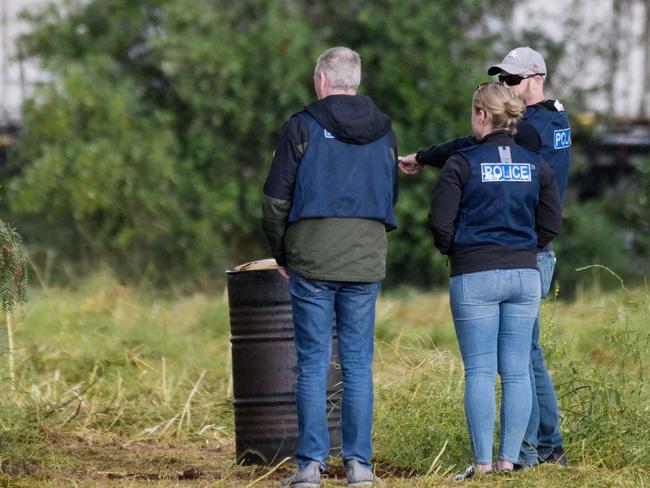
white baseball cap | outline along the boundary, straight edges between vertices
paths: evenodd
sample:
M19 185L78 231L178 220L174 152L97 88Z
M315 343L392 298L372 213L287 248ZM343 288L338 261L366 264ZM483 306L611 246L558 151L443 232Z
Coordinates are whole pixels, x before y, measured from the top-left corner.
M517 47L508 53L500 64L492 66L488 69L488 75L492 76L504 72L508 74L519 75L530 72L542 75L546 75L546 64L541 54L529 47Z

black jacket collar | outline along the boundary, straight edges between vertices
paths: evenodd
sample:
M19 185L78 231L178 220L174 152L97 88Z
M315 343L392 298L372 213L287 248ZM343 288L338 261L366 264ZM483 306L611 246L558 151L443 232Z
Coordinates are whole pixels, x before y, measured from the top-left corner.
M500 129L495 131L488 134L479 141L478 140L478 144L489 144L508 145L512 145L516 144L514 140L514 136L512 132L504 129Z

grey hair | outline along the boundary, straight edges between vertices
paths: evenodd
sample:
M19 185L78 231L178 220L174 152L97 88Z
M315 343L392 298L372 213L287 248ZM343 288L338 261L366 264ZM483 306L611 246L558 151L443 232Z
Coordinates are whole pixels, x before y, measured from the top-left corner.
M361 80L361 60L359 54L349 48L343 47L336 47L325 50L319 57L317 61L314 73L315 77L319 73L325 73L330 83L333 88L350 89L357 89Z

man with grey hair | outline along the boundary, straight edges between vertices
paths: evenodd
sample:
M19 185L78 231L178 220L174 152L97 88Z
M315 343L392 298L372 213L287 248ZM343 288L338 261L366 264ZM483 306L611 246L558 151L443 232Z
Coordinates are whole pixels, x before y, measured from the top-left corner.
M327 50L318 58L314 74L314 88L318 99L290 118L282 130L264 188L263 226L280 274L289 280L298 366L295 389L299 429L299 445L295 456L298 466L296 473L282 482L284 486L303 488L320 486L320 479L330 447L327 420L326 390L332 343L332 323L335 314L343 385L341 412L342 434L342 453L348 485L357 487L370 486L376 481L370 465L373 404L372 364L374 344L375 303L385 271L387 232L395 228L394 206L397 200L397 148L390 118L381 112L369 97L357 95L361 74L360 56L348 48L338 47Z
M361 80L361 61L359 55L355 52L346 48L339 48L326 49L319 57L316 64L314 72L315 77L322 73L326 74L332 86L345 90L350 90L352 94L356 93Z

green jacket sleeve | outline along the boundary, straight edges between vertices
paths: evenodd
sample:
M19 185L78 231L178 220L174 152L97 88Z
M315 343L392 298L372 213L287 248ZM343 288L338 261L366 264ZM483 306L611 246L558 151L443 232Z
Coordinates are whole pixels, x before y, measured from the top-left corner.
M272 254L279 266L287 266L286 258L283 241L292 204L291 200L282 200L271 197L265 194L263 198L263 219L262 226L271 250Z
M263 211L263 217L262 226L269 244L272 254L279 266L286 266L287 262L283 242L292 205L293 190L298 168L308 142L308 129L305 122L298 116L292 116L283 128L280 135L275 149L272 163L264 186Z

